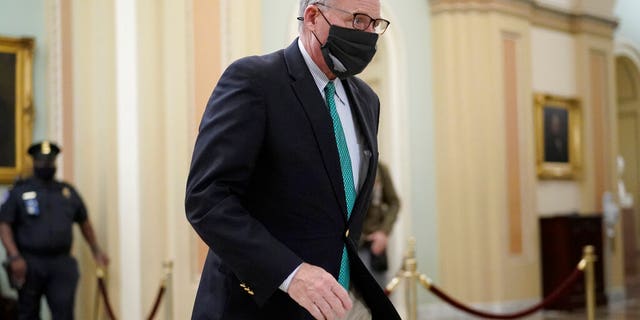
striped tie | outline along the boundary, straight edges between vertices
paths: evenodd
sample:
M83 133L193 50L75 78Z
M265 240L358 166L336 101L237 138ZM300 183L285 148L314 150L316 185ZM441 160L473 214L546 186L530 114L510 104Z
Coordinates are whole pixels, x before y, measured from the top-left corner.
M331 80L326 86L324 90L326 100L332 120L335 138L337 145L340 161L347 207L347 220L350 217L355 201L356 194L354 185L351 162L348 148L334 99L335 91L334 83ZM349 262L347 254L346 246L343 246L343 250L339 274L338 281L344 288L348 290L350 281Z

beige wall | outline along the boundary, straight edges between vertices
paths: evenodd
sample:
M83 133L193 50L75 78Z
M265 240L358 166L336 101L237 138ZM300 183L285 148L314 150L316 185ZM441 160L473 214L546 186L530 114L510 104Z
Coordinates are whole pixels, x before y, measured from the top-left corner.
M114 107L115 73L113 25L113 8L110 4L74 0L71 4L71 16L72 32L67 35L71 40L71 51L66 53L73 57L72 75L73 97L73 109L67 110L75 119L72 136L64 141L72 145L75 152L65 155L73 161L73 181L84 198L89 211L89 215L95 226L98 240L105 251L109 253L112 265L117 265L121 262L118 256L117 201L117 182L112 178L117 169L115 165L115 120ZM95 266L86 245L81 241L75 241L75 251L83 274L78 292L77 317L89 317L91 313L89 299L95 295ZM119 282L120 273L118 268L111 268L110 281L115 283ZM119 308L119 302L116 298L113 302ZM111 290L112 295L117 295L117 290ZM80 239L78 232L76 239Z
M494 0L481 3L452 0L434 0L431 7L434 57L437 181L439 230L447 230L439 237L440 253L441 286L466 302L515 303L540 298L538 217L558 213L576 212L589 213L601 211L600 197L603 191L612 189L612 160L617 148L612 138L616 128L613 97L612 40L613 22L605 20L610 16L612 2L607 2L607 9L600 8L603 20L596 23L581 15L587 6L594 8L589 1L550 1L520 2ZM542 180L537 177L535 167L535 134L533 126L533 93L543 93L580 99L583 114L582 165L579 177L571 180ZM604 259L608 267L607 284L609 290L618 293L621 283L621 257L617 251L606 253Z
M530 34L528 21L503 14L464 9L436 12L433 19L433 37L435 90L436 150L439 230L447 230L439 236L440 254L441 286L465 302L492 302L528 299L539 295L537 243L537 233L530 226L536 223L534 191L533 141L529 133L532 128L530 72ZM507 194L516 195L517 201L510 203ZM520 136L517 140L507 140L512 135ZM507 126L507 117L515 122ZM508 164L514 165L510 170L506 170Z
M174 260L172 283L159 317L168 309L175 319L187 318L190 312L197 282L194 272L196 246L186 221L183 208L184 188L195 121L193 60L193 13L191 1L170 1L162 5L140 0L126 10L134 15L127 18L113 3L74 1L72 5L72 24L73 88L75 125L73 131L75 182L85 198L100 241L111 258L108 276L110 297L117 315L124 319L140 319L148 313L164 275L163 261ZM78 297L78 318L92 317L94 292L93 263L87 250L77 241L76 250L84 275ZM123 34L115 28L119 24L136 31L135 46L130 46ZM136 90L128 91L117 86L127 76ZM135 192L139 197L132 201L124 190ZM135 63L133 68L122 68L130 61ZM135 150L135 153L123 155L127 150Z
M532 86L533 92L557 95L567 97L577 97L577 90L576 68L580 67L576 63L576 39L570 34L562 31L541 27L532 27L531 33L532 64L531 68ZM542 180L538 182L537 194L537 204L538 212L543 215L572 212L578 212L581 207L581 195L579 182L571 180Z

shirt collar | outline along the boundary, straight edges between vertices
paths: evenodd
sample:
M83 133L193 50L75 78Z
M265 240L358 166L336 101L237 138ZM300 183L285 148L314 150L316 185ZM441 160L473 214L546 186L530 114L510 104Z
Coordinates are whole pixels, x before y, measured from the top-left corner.
M301 53L307 66L311 73L316 85L324 98L324 89L330 80L328 78L320 69L312 59L306 50L300 39L298 37L298 46ZM346 104L346 100L342 98L346 98L346 93L340 80L337 78L333 81L336 88L336 97L344 104Z

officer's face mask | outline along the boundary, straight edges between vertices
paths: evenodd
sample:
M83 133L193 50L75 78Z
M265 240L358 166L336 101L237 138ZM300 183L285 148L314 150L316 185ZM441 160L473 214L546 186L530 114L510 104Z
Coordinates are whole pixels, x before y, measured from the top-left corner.
M324 60L335 75L340 78L344 78L358 74L363 71L372 59L376 52L376 45L379 34L336 26L331 24L321 11L319 11L322 16L330 26L328 38L323 45L314 32L313 35L321 45L321 49Z
M54 176L56 171L56 167L53 161L38 159L34 159L34 175L41 180L48 181L52 180Z
M34 175L41 180L50 181L52 180L54 176L56 171L56 167L42 167L40 168L34 168Z

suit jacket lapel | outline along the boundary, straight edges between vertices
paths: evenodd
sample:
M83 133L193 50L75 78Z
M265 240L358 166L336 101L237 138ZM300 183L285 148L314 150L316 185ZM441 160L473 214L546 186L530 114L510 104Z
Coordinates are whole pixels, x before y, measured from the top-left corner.
M333 130L331 119L325 103L299 50L296 39L289 47L285 49L285 58L290 74L294 79L291 85L299 101L305 112L313 130L318 147L322 156L325 169L329 177L337 200L342 210L340 220L342 223L346 222L346 202L338 152Z

